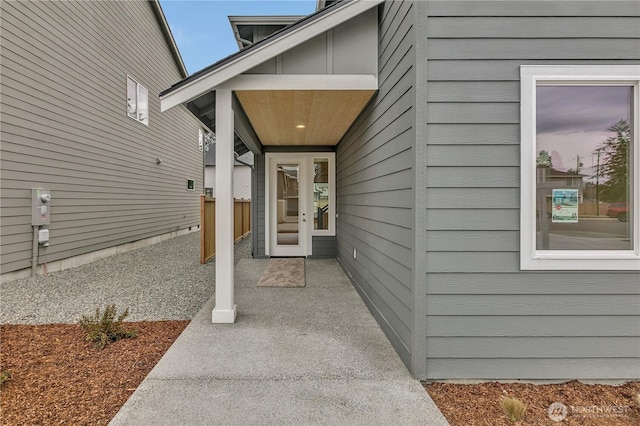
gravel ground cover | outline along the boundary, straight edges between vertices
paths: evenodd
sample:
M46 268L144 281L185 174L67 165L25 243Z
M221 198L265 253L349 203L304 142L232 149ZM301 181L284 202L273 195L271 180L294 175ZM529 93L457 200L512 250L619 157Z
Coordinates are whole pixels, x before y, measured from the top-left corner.
M31 277L0 284L0 324L29 324L76 323L83 314L90 314L98 307L103 308L108 304L116 304L119 311L129 308L130 314L127 321L173 320L190 320L214 293L215 260L203 265L199 265L199 232L194 232L147 247L112 256L89 264L43 276ZM236 262L251 255L251 238L246 238L236 244L235 252Z

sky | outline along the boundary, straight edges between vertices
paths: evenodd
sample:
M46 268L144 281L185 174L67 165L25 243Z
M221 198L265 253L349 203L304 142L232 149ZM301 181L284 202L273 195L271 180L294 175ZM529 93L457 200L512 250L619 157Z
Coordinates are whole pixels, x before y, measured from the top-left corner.
M160 0L161 5L189 75L239 50L227 16L264 15L307 15L315 11L316 0L265 0L261 1L249 0Z

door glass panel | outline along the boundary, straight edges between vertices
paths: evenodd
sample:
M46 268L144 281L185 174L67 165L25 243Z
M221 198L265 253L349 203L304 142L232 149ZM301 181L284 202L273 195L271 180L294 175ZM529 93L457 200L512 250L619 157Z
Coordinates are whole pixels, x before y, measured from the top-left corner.
M313 201L314 223L314 230L329 230L329 162L328 158L316 158L314 161L314 192Z
M300 164L295 164L277 163L277 245L299 245L299 182Z

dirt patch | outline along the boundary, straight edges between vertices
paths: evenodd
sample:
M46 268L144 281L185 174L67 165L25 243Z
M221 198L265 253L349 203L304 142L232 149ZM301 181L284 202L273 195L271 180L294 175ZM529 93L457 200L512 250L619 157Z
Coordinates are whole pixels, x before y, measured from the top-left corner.
M539 385L516 383L486 383L469 385L436 383L426 384L424 387L452 426L472 426L489 425L493 426L530 425L577 425L594 426L609 425L632 426L640 424L640 382L631 382L618 386L585 384L575 381L559 384ZM523 420L518 422L509 421L503 413L499 403L501 396L518 398L528 406ZM566 417L560 421L553 421L549 416L549 406L556 402L562 403L566 408ZM563 417L562 406L555 404L551 414Z
M120 340L100 350L92 343L86 341L82 329L77 325L62 324L42 325L0 325L0 372L10 372L12 378L1 385L0 412L0 424L7 425L42 424L53 425L106 425L112 418L187 325L189 321L126 322L127 327L137 328L139 337Z

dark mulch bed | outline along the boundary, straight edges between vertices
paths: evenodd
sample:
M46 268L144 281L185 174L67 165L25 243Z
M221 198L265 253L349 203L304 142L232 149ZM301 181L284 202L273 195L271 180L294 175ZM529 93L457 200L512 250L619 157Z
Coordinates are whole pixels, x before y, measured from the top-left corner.
M44 424L51 425L106 425L113 417L187 325L188 321L127 322L125 326L138 329L138 337L116 341L100 351L92 342L86 341L84 331L77 325L61 324L39 325L0 325L0 372L10 372L11 378L2 385L0 402L1 424L6 425Z
M112 418L187 325L188 321L127 322L127 326L138 330L138 337L116 341L102 350L86 340L80 326L59 324L34 326L18 325L0 325L0 372L11 372L12 378L0 386L0 424L7 425L44 424L49 425L106 425ZM568 383L547 385L488 383L469 385L435 383L424 386L452 426L563 425L640 425L640 382L633 382L620 386L588 385L573 381ZM529 406L523 421L514 423L507 419L501 411L499 400L502 395L519 398ZM548 417L548 406L555 402L561 402L569 408L568 416L559 424ZM591 412L590 410L612 410L607 407L614 407L621 412ZM584 411L573 411L572 406Z
M425 388L452 426L476 426L485 425L489 426L554 425L574 425L597 426L606 425L635 426L640 425L640 382L631 382L618 386L585 384L575 381L559 384L538 385L519 383L486 383L467 385L438 383L426 384ZM523 420L518 422L509 421L503 413L499 402L501 396L518 398L528 406ZM567 408L567 417L561 422L552 421L548 413L549 406L555 402L563 403Z

